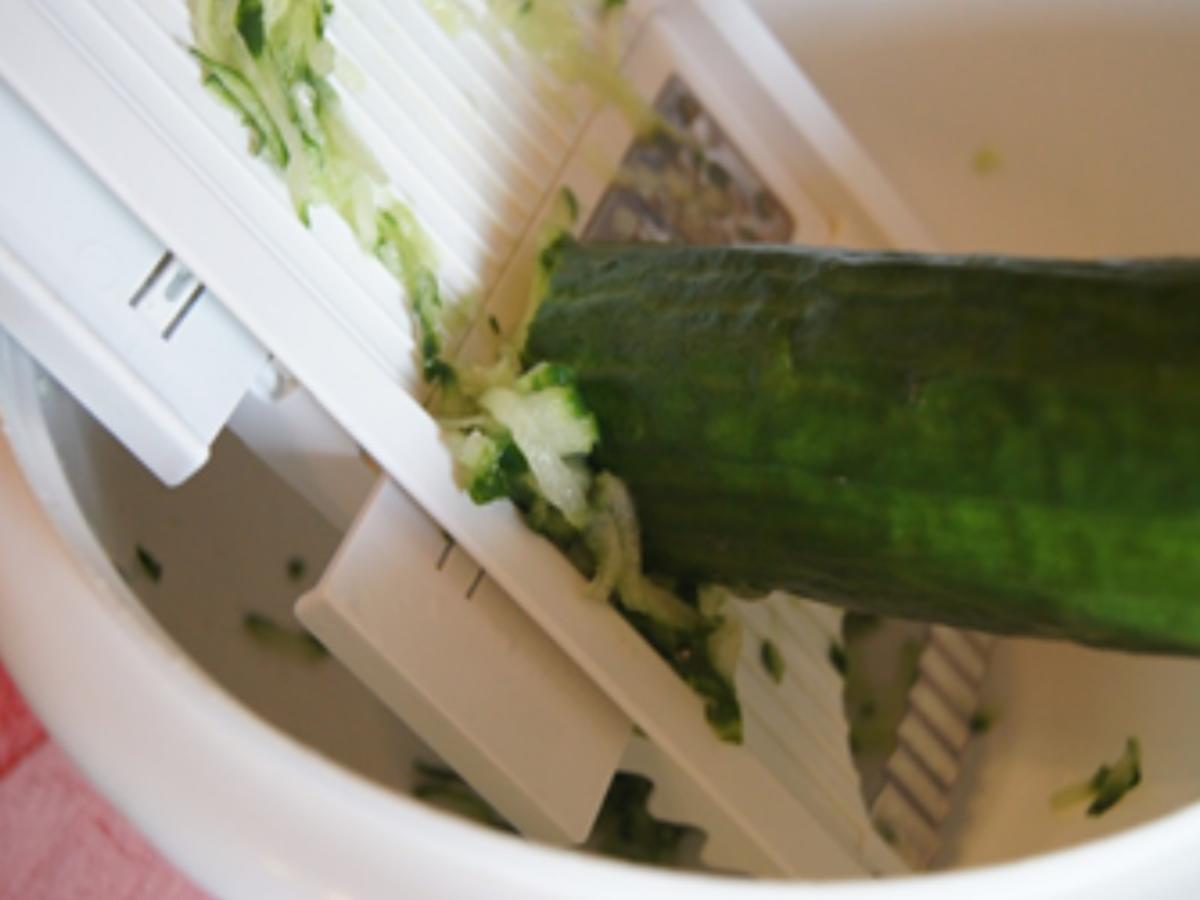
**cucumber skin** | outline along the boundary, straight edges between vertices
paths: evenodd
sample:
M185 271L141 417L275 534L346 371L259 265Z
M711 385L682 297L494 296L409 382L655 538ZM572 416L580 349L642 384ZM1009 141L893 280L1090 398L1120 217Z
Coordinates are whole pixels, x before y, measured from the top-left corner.
M1200 654L1200 483L1192 470L1200 455L1200 262L1183 260L1076 262L985 257L941 257L796 248L585 247L568 242L556 250L545 296L530 327L525 356L570 365L602 431L594 462L626 480L638 506L647 571L690 581L789 591L851 608L998 632L1054 637L1138 651Z

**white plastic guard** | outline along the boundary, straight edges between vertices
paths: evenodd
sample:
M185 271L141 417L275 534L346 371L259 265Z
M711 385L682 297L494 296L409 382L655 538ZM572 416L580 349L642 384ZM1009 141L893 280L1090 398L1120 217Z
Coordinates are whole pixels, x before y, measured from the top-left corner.
M319 584L296 606L299 617L363 681L502 814L525 834L556 843L581 843L587 836L631 732L631 722L524 612L389 479L382 478Z
M0 323L160 479L172 486L186 479L208 459L208 448L268 356L265 350L205 293L204 286L145 229L19 99L0 82L0 240Z

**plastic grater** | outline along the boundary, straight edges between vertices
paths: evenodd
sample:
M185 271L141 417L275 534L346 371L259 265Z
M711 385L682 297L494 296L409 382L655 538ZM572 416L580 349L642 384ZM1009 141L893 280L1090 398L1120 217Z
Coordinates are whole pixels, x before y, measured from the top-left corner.
M708 731L695 698L611 610L583 600L579 576L503 507L474 508L455 486L435 427L417 403L411 339L394 284L330 220L318 218L311 233L299 226L275 177L248 158L238 123L206 95L188 56L186 9L142 0L28 0L15 4L0 44L2 74L149 228L220 297L228 333L210 335L199 359L168 358L162 369L202 379L226 367L233 342L266 348L392 478L372 494L318 592L301 602L301 616L511 819L545 840L577 841L617 765L648 773L659 786L652 803L665 817L696 823L709 835L704 858L716 867L761 873L830 877L901 871L905 865L871 825L846 746L838 677L824 666L839 616L815 607L747 606L747 632L770 632L793 675L776 688L761 682L749 641L739 676L748 723L745 747L722 745ZM343 92L355 124L420 215L438 247L445 286L451 293L477 292L503 328L519 317L538 223L560 185L572 186L586 217L607 202L609 177L633 137L615 112L551 103L535 65L514 50L503 54L474 34L448 37L418 3L345 0L333 20L332 40L359 69L361 87ZM729 2L632 3L622 68L646 97L658 97L674 77L693 93L787 212L794 240L929 246L921 231L801 74L743 4ZM416 546L415 533L437 521L465 550L434 540L437 560L415 561L388 584L408 596L454 588L491 604L493 632L475 631L486 653L468 657L473 685L540 656L560 674L546 703L503 710L534 725L558 709L561 733L582 722L596 752L567 758L571 766L538 782L528 745L509 742L471 704L481 696L446 677L441 695L411 696L435 685L427 668L406 673L382 646L371 669L359 624L396 607L388 594L346 589L382 571L363 550L369 532L379 546ZM972 709L972 665L930 643L913 695L915 713L872 812L886 816L908 858L918 863L936 847L936 826L954 777L958 730ZM113 365L101 373L143 402L136 436L97 403L99 417L148 459L207 394L194 388L171 395L148 369ZM55 358L60 321L26 338L38 356ZM131 346L120 340L87 348L131 364ZM464 352L486 353L487 330L477 326ZM18 333L25 309L6 309L5 325ZM445 634L435 648L449 654L453 644ZM647 738L628 743L633 722Z

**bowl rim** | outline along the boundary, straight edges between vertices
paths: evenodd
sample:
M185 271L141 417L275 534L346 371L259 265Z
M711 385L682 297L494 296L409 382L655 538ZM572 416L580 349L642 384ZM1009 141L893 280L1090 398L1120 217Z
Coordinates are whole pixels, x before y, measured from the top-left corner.
M547 847L489 831L369 781L265 722L223 689L160 628L115 570L83 516L59 460L38 400L41 375L31 361L0 334L0 414L6 437L0 441L0 533L13 536L0 542L0 657L35 712L92 783L178 867L219 896L369 896L422 886L422 896L453 894L485 883L496 896L611 897L621 892L662 897L728 897L749 894L783 898L855 898L1005 896L1115 895L1124 890L1146 891L1154 875L1180 886L1186 881L1188 852L1200 830L1200 805L1194 804L1116 835L1006 863L878 881L818 882L731 879L664 871Z

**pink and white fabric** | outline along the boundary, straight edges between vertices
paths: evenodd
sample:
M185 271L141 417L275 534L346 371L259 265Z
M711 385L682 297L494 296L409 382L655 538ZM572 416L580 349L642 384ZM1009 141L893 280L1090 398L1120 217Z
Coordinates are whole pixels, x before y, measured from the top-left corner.
M90 787L59 747L50 738L20 696L4 668L0 664L0 900L202 900L206 896L167 863L112 806Z

